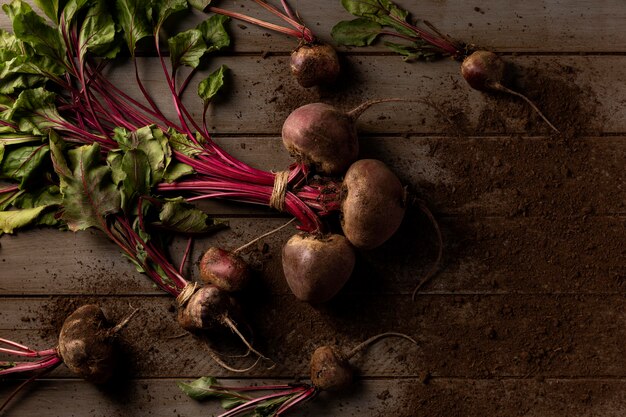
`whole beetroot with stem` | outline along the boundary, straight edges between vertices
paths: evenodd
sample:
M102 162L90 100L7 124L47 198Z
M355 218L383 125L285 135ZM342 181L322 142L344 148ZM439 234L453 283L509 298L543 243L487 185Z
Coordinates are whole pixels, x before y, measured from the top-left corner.
M359 145L356 123L358 119L367 109L376 104L389 102L408 101L403 99L391 98L369 100L346 112L324 103L312 103L304 105L292 111L283 124L281 134L284 146L296 159L298 163L312 166L320 173L330 175L341 175L358 159Z
M228 399L229 409L219 417L230 417L245 415L262 410L264 416L273 417L281 416L304 402L314 398L322 391L334 392L343 390L352 385L354 378L354 369L349 360L377 341L391 337L399 337L418 345L414 339L407 335L401 333L387 332L372 337L361 343L349 351L345 351L335 346L321 346L314 351L310 359L310 374L311 384L301 384L257 386L227 386L219 384L215 378L209 377L203 377L190 384L179 382L178 384L182 391L196 400L203 400L209 398ZM270 392L259 396L250 396L250 392Z
M234 292L243 290L248 284L251 276L250 267L240 254L245 250L257 242L283 229L293 222L295 217L281 226L270 231L231 251L226 250L215 246L210 247L206 250L199 263L199 274L202 281L206 284L213 285L226 292Z
M525 101L546 123L555 133L560 132L528 97L505 86L506 72L506 63L492 51L481 50L455 40L441 33L429 22L423 21L432 32L408 22L408 13L391 2L367 2L367 7L351 7L354 0L346 0L342 2L346 9L360 18L350 21L339 22L332 30L332 36L338 44L353 46L367 46L380 36L393 37L406 42L401 44L386 43L394 52L402 54L408 59L419 59L430 60L443 56L450 56L461 63L461 74L471 88L484 92L500 92L518 97Z
M8 347L0 347L0 353L18 357L36 359L32 361L22 361L0 362L0 376L15 374L35 373L15 390L14 390L0 407L0 412L19 391L29 383L51 371L63 362L74 374L88 381L98 384L107 383L115 373L117 352L115 345L115 340L119 331L128 323L137 310L134 311L115 326L111 326L100 307L91 303L80 307L68 316L62 326L56 348L37 351L21 344L5 339L0 339L0 344Z
M335 83L341 71L338 55L332 46L318 40L309 28L303 24L298 14L294 13L286 0L280 0L284 11L282 11L263 0L252 0L257 4L284 21L291 27L285 27L258 19L241 13L211 6L207 6L204 10L236 19L299 39L299 46L291 53L290 62L290 69L299 84L305 88Z

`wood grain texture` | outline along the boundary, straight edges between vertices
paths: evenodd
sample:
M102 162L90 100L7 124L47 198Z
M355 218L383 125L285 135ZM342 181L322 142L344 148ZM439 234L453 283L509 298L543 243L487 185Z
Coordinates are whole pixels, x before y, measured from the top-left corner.
M240 298L252 327L257 347L277 363L272 370L262 365L246 373L246 377L307 378L309 357L316 347L329 344L347 351L369 337L384 331L402 332L417 339L419 346L397 339L382 340L351 360L362 376L394 378L417 377L426 372L436 377L473 378L534 377L575 378L626 378L626 359L623 354L625 308L614 309L615 302L623 302L624 295L494 295L465 295L447 296L423 294L414 302L407 296L342 294L326 306L314 308L289 296L267 297L257 290L257 295ZM97 297L81 297L27 298L4 299L0 335L42 350L56 345L55 316L64 309L94 302L101 304L110 320L119 321L134 307L141 311L119 336L125 359L124 378L193 377L205 375L234 376L231 372L221 369L207 354L205 342L191 337L182 337L172 311L173 300L165 296ZM244 350L235 337L227 333L210 336L209 346L223 353L235 354ZM227 359L235 366L251 365L251 359ZM69 370L60 366L51 376L70 377ZM359 319L371 310L377 311L377 318Z
M413 14L411 18L430 21L443 32L463 41L505 52L625 52L626 37L621 29L626 13L621 0L604 0L593 4L583 0L570 0L566 2L548 2L540 0L532 0L512 5L496 0L487 0L475 4L461 0L428 0L417 3L409 0L399 0L394 2ZM295 39L276 33L271 33L246 23L235 21L230 26L235 40L234 51L245 53L267 51L287 53L298 44ZM294 7L317 36L325 41L331 41L330 30L337 22L355 18L342 8L339 1L311 2L302 0L293 2ZM247 14L276 23L283 23L256 5L242 0L235 1L230 0L219 2L218 7ZM198 11L190 15L180 15L175 22L170 22L171 30L192 27L206 17ZM388 51L382 45L378 44L367 49L353 49L355 53ZM0 17L0 28L10 29L10 21L3 13Z
M415 379L394 381L384 380L363 380L347 393L324 394L299 409L297 415L307 417L327 415L343 415L353 417L366 415L379 417L391 414L401 417L412 417L418 413L438 417L462 415L478 411L490 415L505 416L499 412L507 410L510 404L515 404L519 413L528 417L563 416L595 417L600 415L606 417L621 417L626 411L624 407L626 382L602 379L584 379L578 380L556 379L534 380L505 379L497 380L488 379L476 380L434 378L426 385ZM176 391L175 380L159 379L133 380L118 387L100 388L74 380L46 380L35 383L30 389L15 400L7 414L23 416L38 415L44 410L48 417L82 417L87 410L92 417L125 417L129 415L148 415L156 417L207 415L216 415L222 411L217 401L194 402ZM227 380L232 384L248 384L248 380ZM272 383L277 381L258 380L257 383ZM57 401L61 397L68 401Z

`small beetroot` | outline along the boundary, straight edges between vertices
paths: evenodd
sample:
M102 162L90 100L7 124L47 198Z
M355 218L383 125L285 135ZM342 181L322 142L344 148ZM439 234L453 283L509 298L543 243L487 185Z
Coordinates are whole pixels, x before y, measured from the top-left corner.
M292 52L290 63L291 72L296 78L299 84L303 87L308 88L319 85L332 84L338 78L340 71L339 59L334 48L328 44L318 43L310 44L304 43Z
M250 279L250 272L248 264L235 252L232 252L216 247L209 247L201 259L199 265L200 277L203 282L207 284L212 284L224 291L229 292L241 291L248 283Z
M283 273L291 290L298 299L314 304L326 302L334 296L344 285L352 273L355 263L355 255L353 247L344 236L335 234L323 236L317 236L303 233L292 236L283 247L282 256Z

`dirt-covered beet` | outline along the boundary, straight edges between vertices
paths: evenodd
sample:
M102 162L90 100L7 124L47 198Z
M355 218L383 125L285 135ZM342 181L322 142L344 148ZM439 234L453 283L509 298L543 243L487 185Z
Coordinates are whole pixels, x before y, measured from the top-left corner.
M343 231L348 240L358 249L371 249L379 246L391 237L399 227L403 219L406 209L406 192L399 179L383 162L373 159L362 159L351 165L344 178L342 193L342 214L341 223Z
M213 285L206 285L190 293L187 299L183 300L179 300L180 305L177 318L180 325L183 329L191 332L208 331L213 331L225 327L224 320L232 316L239 314L239 307L235 300L224 291Z
M102 310L96 305L84 305L67 317L62 327L59 337L59 344L58 351L63 361L72 372L91 382L98 383L103 383L110 379L115 369L115 331L109 326Z
M311 357L310 364L310 378L313 385L319 389L326 391L337 391L347 388L352 382L354 373L353 368L342 352L337 348L329 346L323 346L316 349Z
M290 289L298 299L314 304L326 302L334 296L344 285L352 274L355 262L355 255L353 247L344 236L336 234L321 236L302 233L293 236L283 245L282 256L282 264L285 277Z
M226 292L234 292L239 291L246 287L250 279L250 270L248 264L236 253L216 247L210 247L204 254L199 263L199 274L202 281L206 284L211 284Z
M340 71L340 65L338 56L334 48L327 44L320 43L308 44L304 43L291 53L290 65L291 71L301 86L307 88L320 85L331 84L338 78Z

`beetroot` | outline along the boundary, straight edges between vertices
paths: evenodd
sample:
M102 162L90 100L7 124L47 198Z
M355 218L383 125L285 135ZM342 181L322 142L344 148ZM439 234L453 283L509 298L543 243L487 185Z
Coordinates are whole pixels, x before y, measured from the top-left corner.
M524 100L555 132L559 133L559 131L543 114L531 100L522 94L505 87L503 83L506 73L506 63L498 56L494 53L489 51L479 50L466 57L461 64L461 74L468 84L474 89L485 92L496 91L516 96Z
M338 391L346 388L352 384L354 370L349 361L352 357L359 353L372 344L382 339L390 337L399 337L408 340L417 346L417 342L412 338L402 333L387 332L372 337L361 343L347 353L336 347L330 346L324 346L317 348L311 356L310 365L310 376L312 384L320 390L329 391Z
M321 43L309 44L304 43L292 52L291 56L290 65L291 71L301 86L307 88L319 85L328 84L335 82L339 75L340 71L339 59L335 50L331 45Z
M0 376L11 374L36 373L14 390L0 407L0 412L19 391L31 382L56 368L59 364L64 363L72 372L88 381L95 383L104 383L110 380L114 373L117 355L116 354L115 338L117 334L130 320L137 310L133 312L115 326L110 326L103 312L99 306L90 304L80 307L67 317L61 329L57 348L37 351L18 343L5 339L0 339L0 344L8 347L0 347L0 352L17 357L37 359L33 361L20 361L2 362L0 369Z
M249 350L262 359L268 359L252 347L250 343L237 327L236 321L240 321L242 315L238 303L227 293L212 285L199 286L192 283L185 287L177 298L178 306L178 312L177 319L180 326L191 333L205 333L228 329L237 335ZM223 363L218 363L225 367Z
M100 307L93 305L86 305L81 307L66 318L60 333L58 351L63 361L72 372L91 382L102 383L110 379L115 368L114 331L106 325L107 321Z
M322 303L328 301L340 290L351 275L355 262L355 255L353 247L344 236L333 234L322 236L318 236L307 234L296 234L287 241L282 250L282 262L284 274L291 291L299 299L314 304Z
M322 103L312 103L299 107L290 114L285 121L282 128L282 138L284 146L299 162L315 167L318 172L330 175L341 175L357 159L359 150L356 121L368 108L375 104L392 101L405 101L397 99L381 99L377 100L370 100L347 112L341 111L330 105Z
M229 292L241 291L248 283L250 279L250 272L248 264L235 252L230 252L220 248L214 247L209 247L201 259L199 265L200 277L203 282L207 284L211 284L224 291Z
M403 219L406 209L406 191L396 176L383 162L372 159L362 159L351 165L344 178L343 187L342 216L341 223L343 231L348 240L358 249L371 249L379 246L392 236L399 227Z

